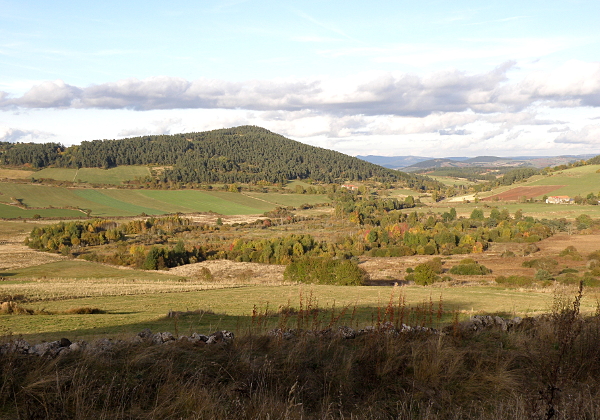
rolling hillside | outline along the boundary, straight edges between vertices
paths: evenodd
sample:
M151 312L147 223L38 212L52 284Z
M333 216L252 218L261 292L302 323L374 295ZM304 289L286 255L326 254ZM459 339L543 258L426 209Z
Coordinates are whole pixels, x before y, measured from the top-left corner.
M549 175L536 175L523 182L518 182L508 186L503 186L496 188L491 191L479 193L478 197L485 200L516 201L524 197L528 199L541 199L545 196L568 196L572 198L577 196L585 197L589 194L597 195L600 194L600 164L592 165L581 166L554 172ZM463 197L453 197L448 201L453 202L462 201ZM464 199L472 200L474 197L472 195Z
M194 133L138 137L119 140L104 140L84 141L79 145L67 147L54 143L42 144L0 144L0 164L44 169L31 177L38 179L47 177L60 180L94 182L104 179L106 175L96 170L114 168L121 171L105 183L114 184L125 178L144 178L146 182L154 181L185 184L192 183L246 183L257 182L284 183L296 179L309 179L325 183L356 181L371 179L388 182L401 182L407 187L425 189L441 187L436 182L418 175L411 175L386 168L334 151L311 146L289 139L260 127L242 126L233 128ZM149 165L163 166L163 170L152 178L149 173L138 169ZM123 167L139 168L133 170L118 169Z

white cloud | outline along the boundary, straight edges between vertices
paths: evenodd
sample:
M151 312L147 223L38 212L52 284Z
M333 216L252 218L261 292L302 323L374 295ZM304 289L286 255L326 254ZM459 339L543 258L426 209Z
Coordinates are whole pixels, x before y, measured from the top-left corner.
M489 114L521 111L541 101L562 106L600 106L600 63L571 63L551 73L536 72L517 83L508 82L507 73L515 65L510 61L486 73L470 74L456 70L441 71L422 76L408 73L381 73L361 74L345 78L252 80L244 82L231 82L220 80L201 79L190 81L180 78L161 76L142 80L128 79L81 88L58 81L48 81L34 86L20 97L12 98L0 91L0 108L79 108L153 110L166 109L242 109L260 111L308 111L319 114L340 116L357 115L373 116L380 115L413 116L422 117L436 113L458 113L470 110L476 113ZM532 124L548 124L553 122L538 121L523 114L515 114L522 118L530 118Z
M0 126L0 141L5 142L9 142L13 143L20 142L44 142L51 138L55 136L54 134L37 130L26 130L16 129L5 126Z
M560 135L555 139L555 143L575 144L584 145L593 145L600 146L600 125L596 124L597 125L589 125L585 126L579 130L571 130L567 131Z

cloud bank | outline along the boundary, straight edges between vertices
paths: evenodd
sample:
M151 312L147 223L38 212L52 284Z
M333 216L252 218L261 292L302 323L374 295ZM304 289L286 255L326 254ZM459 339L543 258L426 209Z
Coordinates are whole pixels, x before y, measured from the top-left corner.
M33 87L20 97L12 97L6 92L0 92L0 109L48 109L46 108L159 110L174 109L242 109L254 111L278 111L295 112L308 110L314 113L339 116L356 115L372 116L383 115L424 117L436 113L461 112L470 111L481 114L519 112L537 102L556 107L600 106L600 63L570 62L552 72L530 74L517 82L509 81L507 74L514 66L514 62L508 62L486 73L470 74L456 70L443 71L426 75L385 73L355 76L343 79L255 80L243 82L203 79L189 81L181 78L162 76L141 80L129 79L84 87L70 85L61 80L44 82Z

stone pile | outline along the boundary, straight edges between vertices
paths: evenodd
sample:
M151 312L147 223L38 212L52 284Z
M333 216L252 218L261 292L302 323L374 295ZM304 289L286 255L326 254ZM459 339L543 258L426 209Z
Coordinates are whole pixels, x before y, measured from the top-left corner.
M432 328L402 324L397 327L389 321L376 326L368 326L359 330L348 326L340 326L336 329L313 330L287 329L276 328L267 332L268 336L280 338L287 340L302 336L308 336L330 338L338 337L344 339L353 339L362 335L378 333L394 336L411 333L444 334L452 330L453 326L446 327L445 332ZM25 354L51 358L70 352L84 351L93 354L99 354L111 351L116 345L128 343L120 339L116 341L106 338L90 343L83 341L72 342L65 337L59 340L31 345L26 341L22 339L13 340L0 346L0 355L9 354ZM188 342L194 344L205 344L228 343L234 340L234 333L225 330L216 332L210 335L194 333L189 336L175 337L171 332L161 332L153 333L148 328L138 333L131 342L138 343L147 343L153 345L166 345L181 342ZM479 331L490 328L498 328L504 331L508 331L515 327L523 324L523 319L519 317L507 319L498 316L484 315L475 315L468 321L459 324L460 329L464 331Z
M59 340L31 345L26 341L22 339L16 339L4 344L0 345L0 355L11 354L25 354L43 357L54 358L62 354L73 352L82 351L93 354L99 354L111 351L115 346L128 343L122 339L114 341L105 337L90 344L84 341L71 342L68 338L63 338ZM190 336L183 336L176 338L171 332L163 332L153 333L148 328L134 336L133 343L149 343L152 345L159 345L168 344L185 341L193 343L204 344L228 343L234 339L234 333L227 331L219 331L208 336L196 333L194 333Z
M470 320L465 322L460 325L463 330L478 331L488 328L495 327L499 328L503 331L507 331L511 329L516 326L520 325L523 321L523 319L519 317L515 317L510 319L506 319L499 316L483 315L474 315Z
M331 329L319 330L284 329L278 328L268 331L267 335L284 339L292 339L300 336L333 337L337 337L345 339L352 339L367 334L382 333L395 336L405 333L418 333L441 334L441 332L433 328L418 326L410 326L402 323L398 328L391 322L385 322L378 326L368 326L359 330L348 326L341 326L334 330Z

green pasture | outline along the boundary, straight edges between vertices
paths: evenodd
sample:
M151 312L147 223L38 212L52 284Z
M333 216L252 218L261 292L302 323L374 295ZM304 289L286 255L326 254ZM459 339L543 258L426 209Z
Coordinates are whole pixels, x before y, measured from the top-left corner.
M134 204L128 201L126 197L122 200L117 199L104 192L109 190L83 189L75 190L75 194L79 197L87 201L95 203L90 208L93 216L109 217L112 216L133 216L145 213L149 215L154 215L165 214L165 212L149 207Z
M151 175L149 167L144 166L119 166L117 167L108 169L92 168L69 169L63 168L46 168L31 175L32 179L40 179L44 178L62 181L91 183L96 184L121 185L124 181L133 180L136 178L141 178Z
M76 207L81 204L81 201L75 193L73 189L69 189L62 187L13 183L8 183L2 182L0 185L0 202L7 203L13 202L12 197L22 200L23 203L29 207L38 207L42 208L57 207L67 207L69 206ZM91 204L89 201L82 204Z
M526 186L557 185L564 186L546 195L566 195L572 197L579 195L584 197L590 193L598 194L600 190L600 173L595 172L600 170L600 165L588 165L555 172L551 176L545 177L521 185ZM538 197L541 198L543 194Z
M263 193L233 193L221 191L173 190L141 190L70 188L42 185L7 183L0 183L0 218L29 218L37 214L43 217L80 217L84 214L76 209L91 210L91 216L103 217L134 216L144 213L148 215L159 215L169 213L213 212L225 215L254 214L261 214L278 206L298 206L302 204L316 204L330 201L324 195L310 195ZM30 208L25 210L14 206L2 205L15 202L14 197Z
M416 198L417 197L421 195L422 193L412 190L408 189L398 188L399 189L394 189L390 191L390 195L389 196L393 198L398 198L402 200L407 196L412 196Z
M274 208L274 205L237 193L221 192L209 192L189 190L166 191L160 190L145 190L139 192L144 196L149 198L189 209L187 212L207 212L211 211L220 214L227 215L254 214L263 213Z
M284 322L291 327L297 326L299 319L273 316L273 312L289 307L295 310L320 309L319 315L304 321L304 327L316 326L324 328L330 324L333 317L341 316L337 323L361 327L385 320L386 307L395 307L398 315L402 307L398 302L405 301L404 323L424 322L434 326L451 323L455 316L464 319L479 313L521 316L535 315L549 311L555 295L550 291L528 291L503 289L495 286L451 287L355 287L310 285L246 286L235 287L182 292L100 296L33 302L23 305L31 309L58 312L80 307L92 307L102 309L106 314L82 315L0 315L0 319L5 331L33 340L57 339L63 336L73 339L89 339L100 336L118 337L122 335L130 336L148 327L155 331L168 331L186 334L192 331L207 333L222 329L232 330L239 334L248 332L252 327L272 328ZM583 312L592 312L596 305L596 296L588 293L582 303ZM197 310L210 311L214 314L191 314L174 319L165 317L169 311L189 312ZM15 283L0 285L0 293L5 294L16 288ZM39 283L39 287L51 287L51 281ZM263 316L252 316L253 310ZM567 294L574 294L575 290L569 290Z

